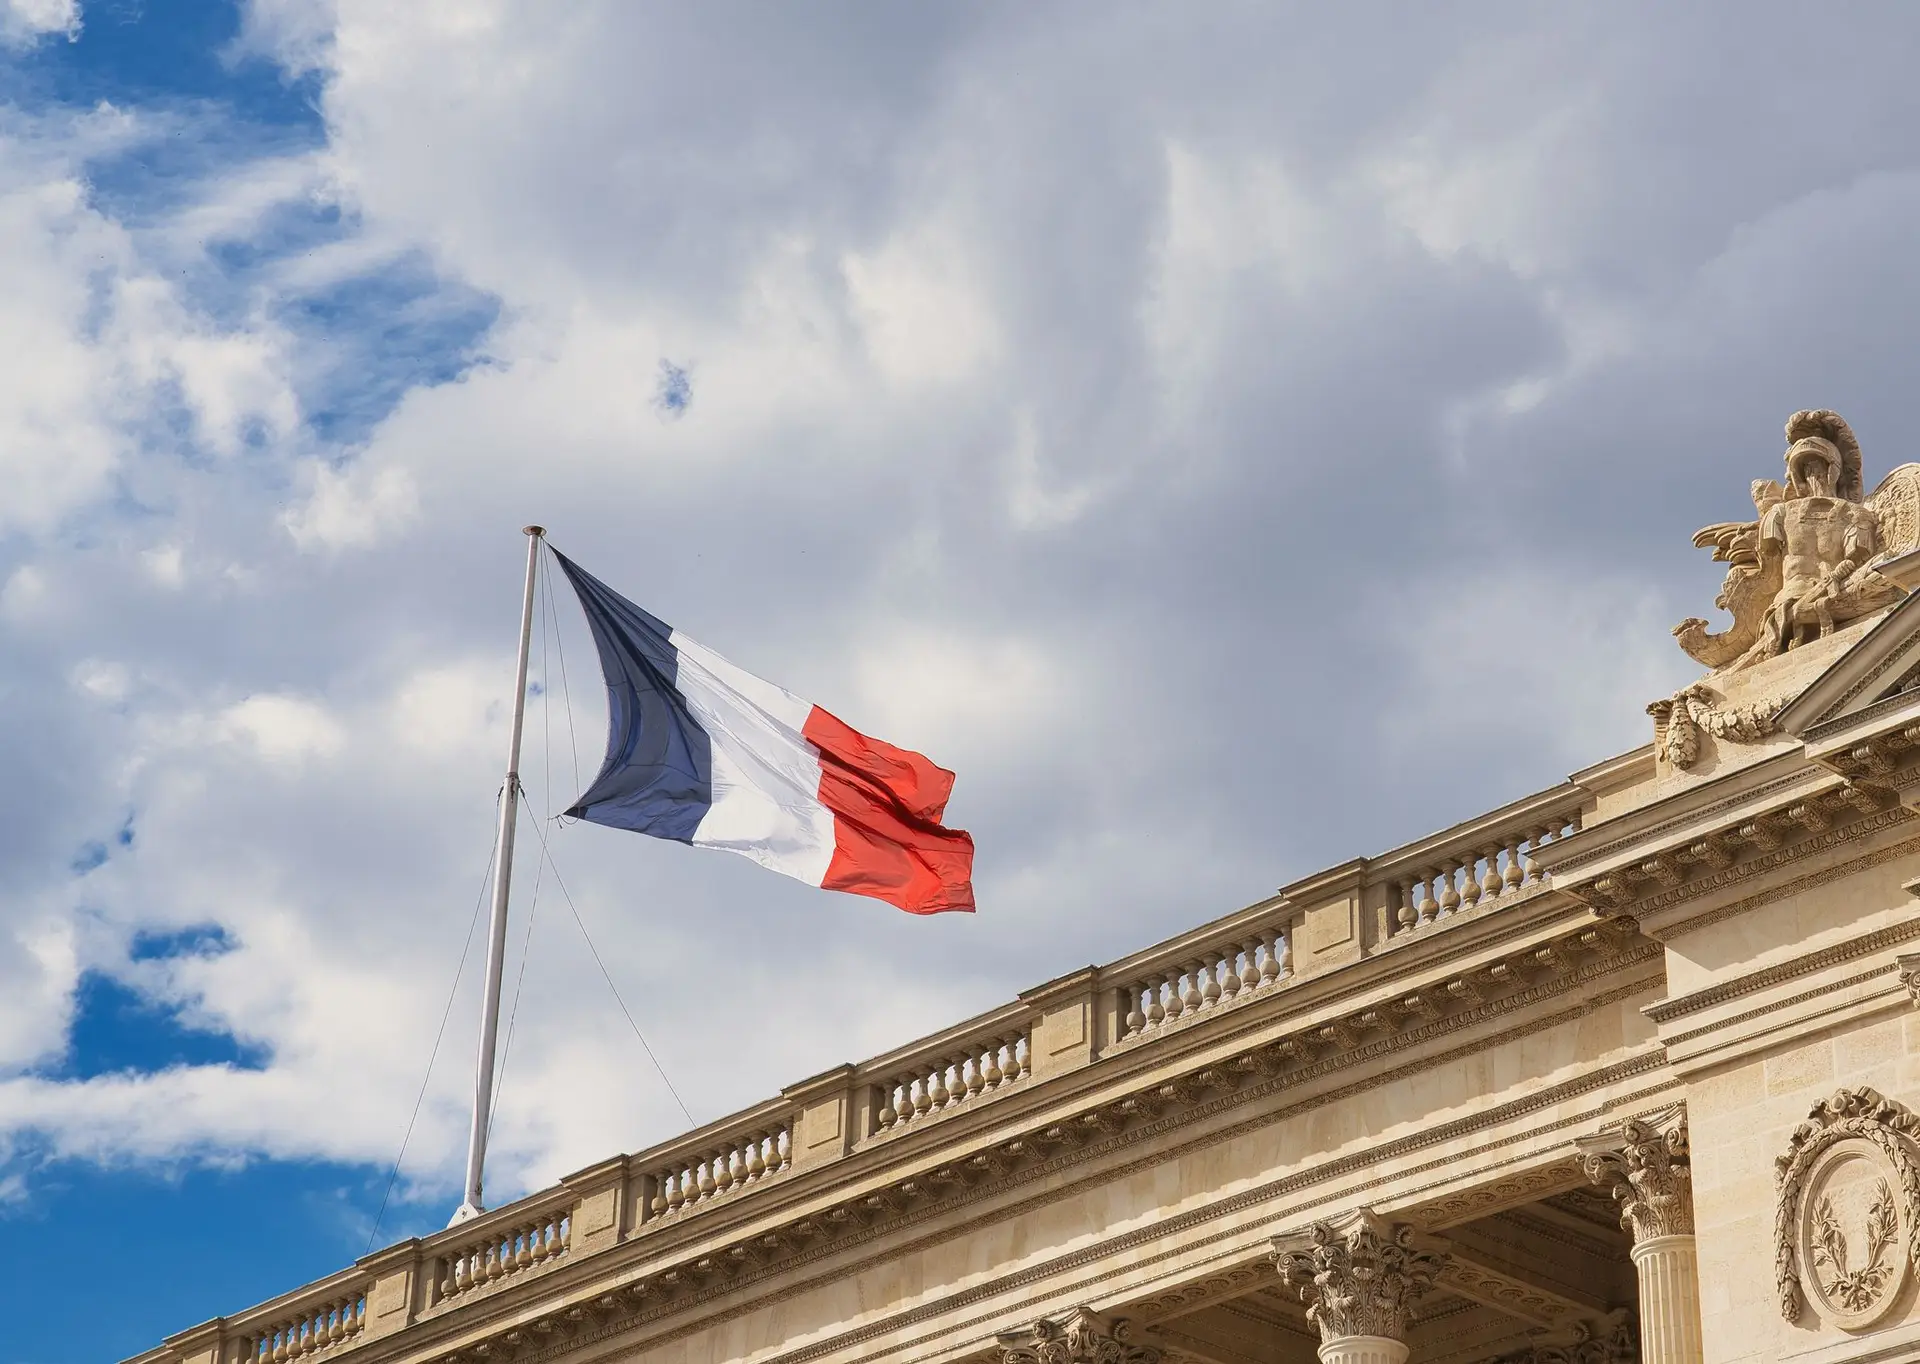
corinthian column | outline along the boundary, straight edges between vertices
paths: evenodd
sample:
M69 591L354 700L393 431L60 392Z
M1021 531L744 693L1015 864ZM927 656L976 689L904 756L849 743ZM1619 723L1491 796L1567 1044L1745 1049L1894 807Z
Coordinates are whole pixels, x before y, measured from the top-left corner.
M1308 1316L1322 1334L1318 1357L1326 1364L1405 1364L1410 1350L1406 1341L1409 1304L1431 1288L1447 1257L1437 1242L1418 1236L1409 1224L1386 1222L1364 1207L1288 1236L1273 1239L1272 1257L1281 1274L1309 1305Z
M1688 1137L1684 1111L1676 1106L1653 1115L1626 1120L1618 1129L1576 1141L1589 1179L1609 1189L1622 1210L1622 1224L1633 1230L1634 1244L1631 1254L1638 1274L1642 1364L1703 1364L1698 1273L1691 1194Z

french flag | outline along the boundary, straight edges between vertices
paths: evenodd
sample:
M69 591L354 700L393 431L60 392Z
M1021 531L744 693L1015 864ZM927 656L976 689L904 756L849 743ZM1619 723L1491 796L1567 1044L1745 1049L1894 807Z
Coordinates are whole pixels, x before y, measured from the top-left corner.
M555 557L576 591L596 643L609 695L609 736L603 769L567 814L587 821L747 856L768 868L822 888L872 896L915 914L974 910L971 836L940 824L955 776L923 756L862 735L828 712L740 668L607 588L556 550Z

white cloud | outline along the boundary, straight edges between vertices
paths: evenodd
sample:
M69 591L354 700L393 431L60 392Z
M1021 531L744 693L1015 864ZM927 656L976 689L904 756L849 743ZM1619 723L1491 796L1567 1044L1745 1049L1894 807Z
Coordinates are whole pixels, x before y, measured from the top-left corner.
M81 23L81 9L79 0L3 0L0 4L0 46L20 46L50 35L60 35L71 39L79 34Z
M407 524L417 511L417 495L412 477L405 468L356 465L343 471L317 461L308 463L306 475L310 490L305 501L282 515L282 524L302 550L326 549L333 550L367 545Z
M869 254L848 253L841 263L869 355L881 373L894 383L909 385L950 383L967 378L996 357L1001 342L988 298L968 275L965 243L929 231L893 237Z
M346 739L344 728L321 703L309 698L285 695L258 695L249 697L222 712L216 724L216 732L229 739L243 742L270 764L285 765L333 755L339 751Z

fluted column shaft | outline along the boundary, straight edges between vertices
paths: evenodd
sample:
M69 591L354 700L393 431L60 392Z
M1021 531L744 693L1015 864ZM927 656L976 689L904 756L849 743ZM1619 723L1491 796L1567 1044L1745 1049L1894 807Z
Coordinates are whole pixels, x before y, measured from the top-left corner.
M1409 1354L1409 1346L1403 1341L1379 1336L1349 1335L1328 1339L1319 1347L1318 1355L1323 1364L1406 1364Z
M1635 1244L1630 1254L1637 1270L1641 1343L1640 1364L1704 1364L1697 1257L1691 1197L1689 1144L1685 1113L1677 1106L1659 1113L1625 1120L1619 1127L1577 1141L1589 1179L1610 1189L1622 1211L1622 1223L1632 1229Z
M1640 1298L1641 1364L1703 1364L1703 1348L1695 1235L1685 1233L1655 1236L1637 1241L1631 1253L1637 1270Z

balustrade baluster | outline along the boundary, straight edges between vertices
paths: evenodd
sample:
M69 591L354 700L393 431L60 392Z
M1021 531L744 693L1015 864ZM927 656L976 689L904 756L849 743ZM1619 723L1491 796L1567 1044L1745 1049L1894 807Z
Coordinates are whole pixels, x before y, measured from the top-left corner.
M1486 870L1479 887L1481 900L1492 900L1499 896L1504 885L1499 864L1501 848L1496 845L1486 852Z
M1459 907L1464 910L1474 908L1480 897L1480 886L1477 873L1479 858L1478 854L1470 854L1461 865L1460 883L1458 895Z
M1170 1023L1178 1019L1185 1011L1183 991L1183 975L1179 970L1170 973L1165 977L1166 997L1164 1009L1165 1020Z
M1456 889L1455 878L1460 869L1458 863L1450 863L1443 866L1441 874L1443 889L1440 898L1440 915L1445 916L1450 915L1459 909L1462 899L1460 892Z
M1524 833L1516 833L1505 847L1506 865L1504 875L1504 885L1509 890L1518 890L1525 882L1525 873L1521 859L1521 848L1524 837Z
M1542 874L1534 858L1548 838L1549 831L1545 826L1529 832L1527 853L1524 859L1525 885L1535 886L1541 884Z
M1418 926L1424 926L1432 922L1438 915L1440 909L1437 893L1440 874L1438 870L1428 870L1421 874L1421 898L1418 905Z
M1205 1001L1200 986L1200 974L1203 966L1202 962L1194 961L1184 968L1185 989L1182 996L1183 1014L1197 1013L1202 1007Z
M1210 954L1201 959L1197 974L1200 987L1201 1008L1212 1008L1218 1003L1221 993L1218 978L1219 957Z
M983 1073L983 1079L986 1090L990 1092L999 1088L1004 1078L1004 1073L1001 1066L1000 1057L1003 1044L996 1040L990 1044L985 1056L985 1067Z

